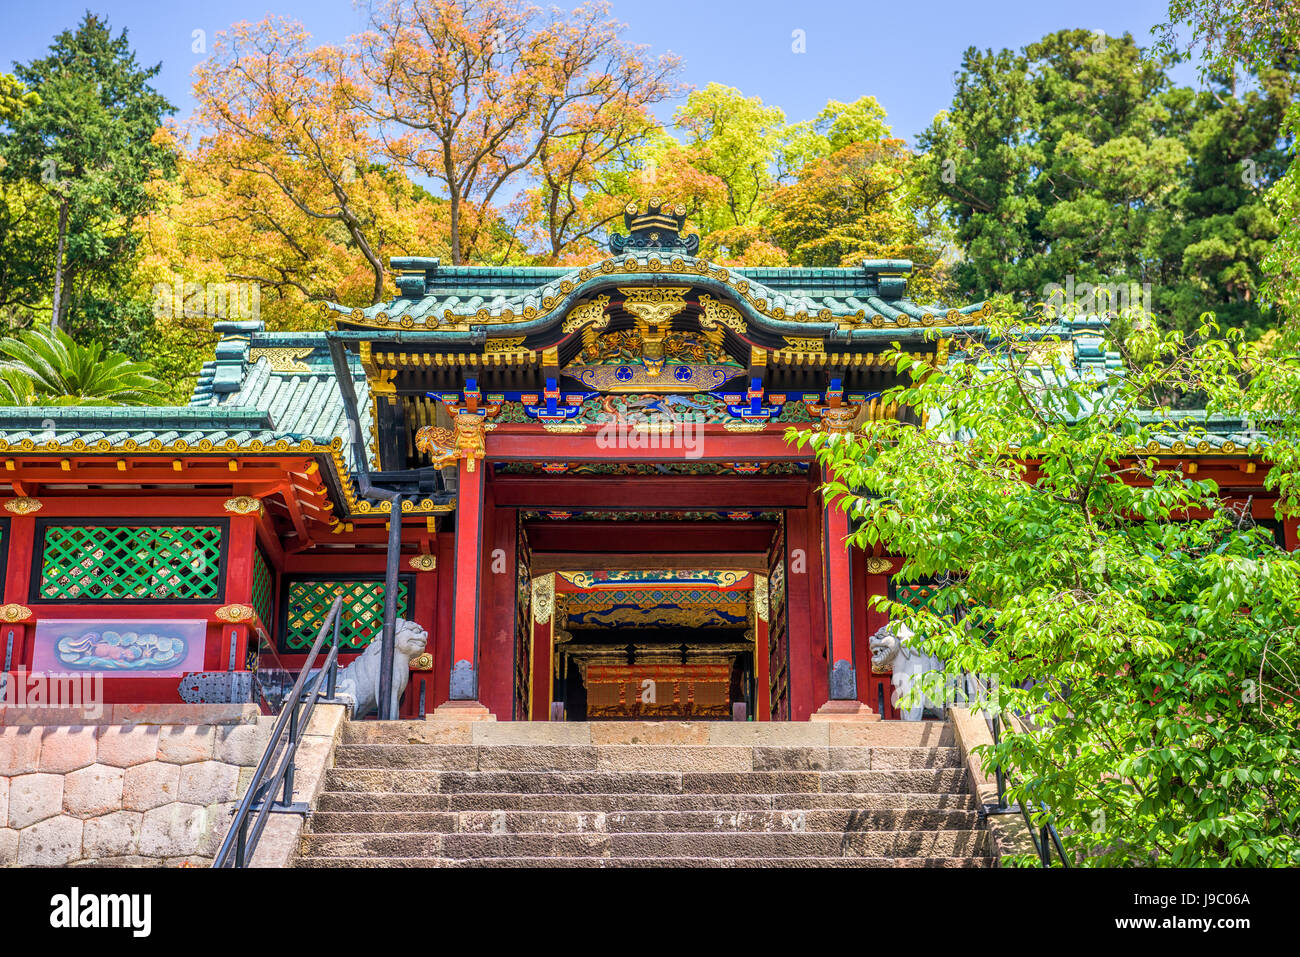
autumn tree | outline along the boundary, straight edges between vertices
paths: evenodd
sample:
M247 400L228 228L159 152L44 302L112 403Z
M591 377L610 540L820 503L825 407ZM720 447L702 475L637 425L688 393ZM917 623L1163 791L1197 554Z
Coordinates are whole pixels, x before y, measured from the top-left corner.
M371 89L355 98L356 105L380 123L388 156L409 171L432 179L445 190L448 203L452 262L458 264L478 253L493 204L509 198L507 190L529 172L540 175L546 195L538 210L554 257L567 237L588 235L591 227L577 226L593 168L644 134L644 108L669 96L677 61L667 56L650 61L620 39L621 26L609 20L607 3L588 3L567 14L522 7L507 0L385 0L372 9L368 31L357 39L359 71Z
M579 110L571 131L558 133L542 146L531 172L539 184L524 194L525 220L540 238L545 260L554 264L564 257L590 259L609 225L620 217L629 192L620 186L628 181L623 173L635 148L658 129L658 123L640 106L611 104Z
M380 161L380 139L372 119L355 104L367 95L348 72L348 58L342 50L326 45L314 46L302 25L282 18L269 18L256 25L241 22L217 37L211 57L197 70L194 89L198 105L195 119L205 131L187 179L190 222L239 242L225 245L231 266L228 276L275 288L292 287L308 299L341 294L339 288L324 289L315 281L321 265L320 241L339 240L362 260L369 275L367 303L381 300L387 292L378 234L385 206L390 204L394 172Z
M913 294L929 300L946 293L948 265L942 260L948 233L939 208L921 182L922 170L903 141L892 135L884 110L874 97L865 96L850 104L832 101L811 121L791 125L781 134L777 160L780 179L787 181L765 199L772 212L768 227L773 240L787 252L792 265L827 267L851 266L867 258L907 258L915 263Z
M892 135L886 120L886 111L874 96L863 96L851 104L832 100L812 120L791 124L779 135L777 181L784 184L794 181L805 167L853 144L886 139Z

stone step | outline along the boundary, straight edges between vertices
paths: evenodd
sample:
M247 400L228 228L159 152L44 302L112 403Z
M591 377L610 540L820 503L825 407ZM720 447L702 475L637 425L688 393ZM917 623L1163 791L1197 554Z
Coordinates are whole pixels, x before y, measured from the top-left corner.
M637 772L595 771L430 771L342 768L328 769L324 789L331 791L382 791L415 793L494 792L555 794L600 793L715 793L760 794L800 792L826 793L887 791L960 793L966 790L966 772L963 768L862 771Z
M824 831L847 832L878 830L969 830L980 826L976 810L920 810L839 808L818 810L660 811L517 811L491 810L448 812L393 811L379 812L315 812L309 820L310 833L393 833L416 832L461 833L623 833L732 831L737 832L785 832Z
M530 794L495 792L407 793L352 791L329 791L321 793L317 805L318 812L446 812L479 811L625 812L638 811L737 811L841 809L872 810L928 810L932 809L977 810L976 797L967 793L849 792L829 793L719 794L664 794L618 793Z
M515 834L409 833L304 834L303 853L308 856L380 857L443 857L469 859L509 857L713 857L968 857L986 854L988 832L981 830L806 832L792 833L688 832L666 833L521 833Z
M698 746L789 746L802 747L857 746L945 747L955 745L952 728L944 721L812 722L637 722L459 722L428 719L423 721L350 721L344 728L343 743L520 746L645 745Z
M800 747L734 746L541 745L532 747L512 745L488 746L368 743L338 745L333 761L337 768L456 770L586 771L591 770L637 771L863 770L960 767L960 751L954 747Z
M775 857L762 858L742 857L719 858L683 857L672 858L652 857L603 858L599 857L509 857L478 859L414 857L409 858L379 857L303 857L296 862L299 868L460 868L471 867L502 868L831 868L883 868L887 867L960 868L987 868L993 866L989 858L983 857Z
M303 836L300 866L571 867L726 867L989 866L988 837L950 726L944 722L802 723L712 722L466 722L431 720L347 723Z

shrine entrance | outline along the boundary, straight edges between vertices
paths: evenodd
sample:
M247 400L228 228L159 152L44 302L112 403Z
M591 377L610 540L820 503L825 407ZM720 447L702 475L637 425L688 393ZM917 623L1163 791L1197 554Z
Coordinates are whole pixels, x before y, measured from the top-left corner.
M669 719L677 720L744 719L756 712L755 661L765 653L766 629L759 627L754 588L767 588L764 577L743 569L661 569L565 570L554 572L554 609L551 633L552 702L560 707L555 716L570 720Z
M509 716L515 720L787 720L816 708L818 677L826 672L825 610L820 557L820 502L807 468L766 466L767 476L639 474L636 479L583 473L581 464L566 476L540 476L531 468L489 468L483 520L497 542L513 541L514 587L505 592L506 575L489 575L482 609L487 645L507 651L503 626L509 625L509 670L480 650L484 696L509 681ZM619 496L634 497L640 508L630 508ZM749 508L732 507L741 493Z
M608 720L612 719L807 720L831 699L854 701L866 686L854 684L853 660L867 661L865 605L853 599L844 512L827 508L820 491L822 477L809 450L787 442L780 424L673 421L630 429L626 443L586 424L502 422L485 431L484 458L458 467L453 586L446 597L452 606L447 637L435 657L448 663L451 702L468 701L500 720ZM642 431L658 436L658 442L642 442Z

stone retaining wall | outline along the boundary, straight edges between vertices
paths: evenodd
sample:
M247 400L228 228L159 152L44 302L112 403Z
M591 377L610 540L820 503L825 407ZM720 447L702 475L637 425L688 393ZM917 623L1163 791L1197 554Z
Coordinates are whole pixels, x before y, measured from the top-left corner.
M207 865L230 825L231 814L267 744L274 719L262 716L255 706L197 705L108 705L98 724L83 724L80 712L57 709L0 709L0 866L101 865L112 866Z
M970 776L972 790L985 808L997 804L997 789L995 776L984 770L981 757L973 750L982 745L992 746L993 738L986 721L981 714L970 709L949 708L949 717ZM1000 863L1004 856L1034 854L1033 836L1021 817L1017 815L989 815L985 822L992 839L991 848L994 858Z

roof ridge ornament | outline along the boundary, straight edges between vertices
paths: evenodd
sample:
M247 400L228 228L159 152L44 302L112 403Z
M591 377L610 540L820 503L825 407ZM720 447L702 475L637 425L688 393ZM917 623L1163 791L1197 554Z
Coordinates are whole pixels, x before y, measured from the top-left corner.
M628 203L624 211L624 220L628 236L612 233L609 238L609 248L615 255L630 250L658 250L679 251L687 255L695 256L699 246L699 234L682 236L687 216L685 205L663 203L659 197L651 197L644 213L639 212L639 206L634 202Z

